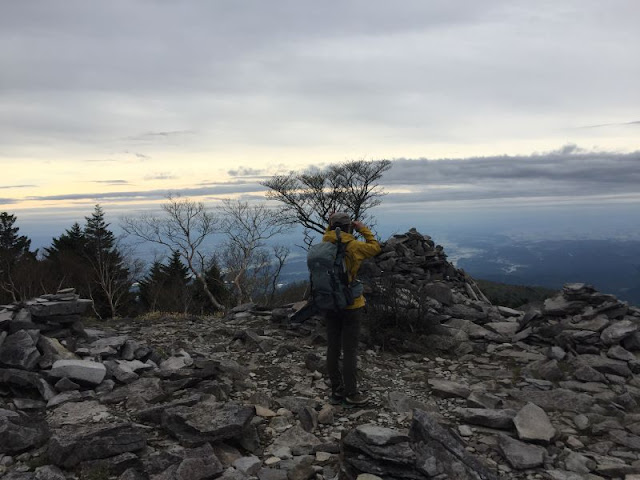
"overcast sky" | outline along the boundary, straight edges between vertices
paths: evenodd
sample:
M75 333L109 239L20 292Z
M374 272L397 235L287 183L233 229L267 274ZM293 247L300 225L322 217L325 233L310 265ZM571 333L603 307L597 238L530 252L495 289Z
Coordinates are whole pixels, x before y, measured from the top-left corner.
M97 202L123 209L160 199L169 190L206 198L256 193L256 180L265 175L356 158L397 160L386 178L390 202L510 199L548 201L595 196L604 201L637 202L640 179L640 2L633 0L564 0L322 1L196 1L0 0L0 210L27 214L74 207L84 208Z

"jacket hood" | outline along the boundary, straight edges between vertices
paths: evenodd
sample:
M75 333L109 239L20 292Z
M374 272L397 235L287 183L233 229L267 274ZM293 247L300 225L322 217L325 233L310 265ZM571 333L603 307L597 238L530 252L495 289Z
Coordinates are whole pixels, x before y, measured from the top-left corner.
M337 239L335 230L331 230L324 233L322 241L327 242L336 243ZM340 237L342 243L346 243L355 240L355 238L351 233L341 232Z

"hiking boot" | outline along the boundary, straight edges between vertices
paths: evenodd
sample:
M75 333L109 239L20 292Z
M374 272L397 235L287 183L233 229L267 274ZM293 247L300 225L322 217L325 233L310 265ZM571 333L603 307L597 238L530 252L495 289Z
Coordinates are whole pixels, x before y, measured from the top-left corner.
M370 400L369 397L361 393L357 393L355 394L346 396L344 399L345 403L351 405L358 406L367 404Z
M332 391L329 401L330 404L337 405L341 403L345 398L344 391L341 387L339 389Z

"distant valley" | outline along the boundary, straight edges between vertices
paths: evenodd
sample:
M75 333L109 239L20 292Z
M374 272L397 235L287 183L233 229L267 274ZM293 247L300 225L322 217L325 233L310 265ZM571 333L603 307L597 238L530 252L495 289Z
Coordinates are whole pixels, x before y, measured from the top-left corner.
M536 241L515 240L503 235L476 237L466 236L451 237L451 243L440 242L452 263L468 272L474 278L514 285L538 286L556 289L569 282L582 282L594 285L600 292L612 294L635 305L640 305L640 240L608 240L578 239L564 240ZM299 254L288 262L283 272L283 283L289 283L307 280L306 263L303 255Z

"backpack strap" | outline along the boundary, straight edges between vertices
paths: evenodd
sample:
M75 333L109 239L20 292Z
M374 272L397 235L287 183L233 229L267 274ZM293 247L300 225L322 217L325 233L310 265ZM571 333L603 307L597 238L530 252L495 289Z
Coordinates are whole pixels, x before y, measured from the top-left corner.
M346 300L349 305L353 299L351 294L350 283L346 263L346 248L349 241L342 242L340 227L335 229L337 242L337 252L334 266L337 268L340 273L340 279L341 283L344 287L343 289Z

